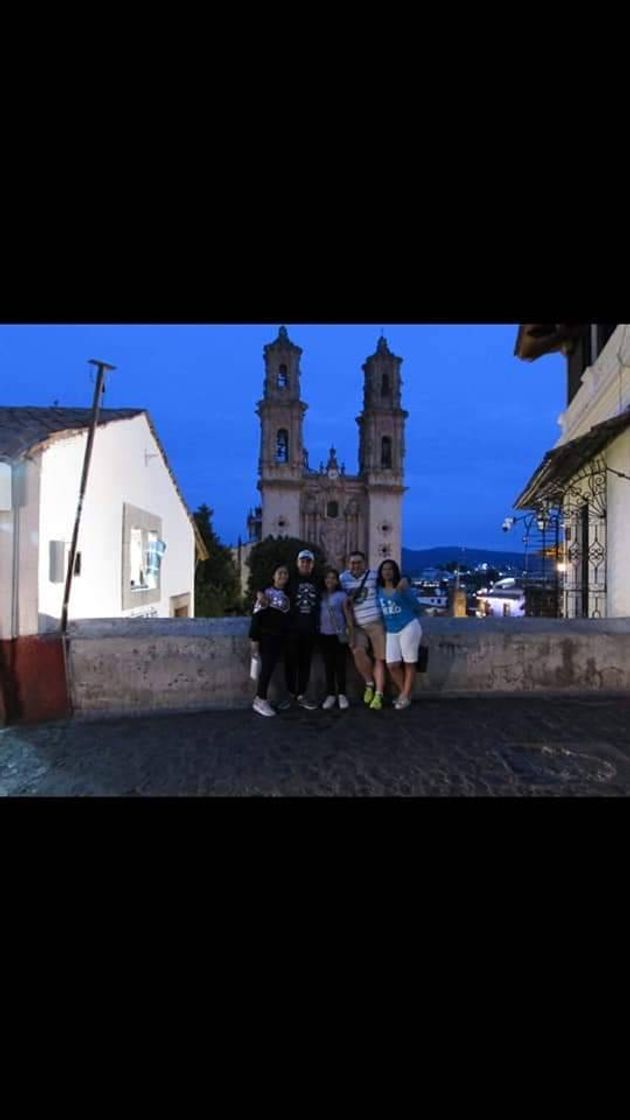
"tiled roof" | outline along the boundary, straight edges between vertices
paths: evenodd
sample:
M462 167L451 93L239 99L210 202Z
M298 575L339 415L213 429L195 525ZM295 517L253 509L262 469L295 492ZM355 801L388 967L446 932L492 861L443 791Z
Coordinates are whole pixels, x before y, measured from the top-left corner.
M547 452L542 461L519 496L514 503L514 508L523 509L532 508L536 501L556 498L580 467L590 461L624 430L630 426L630 407L619 414L595 425L584 434Z
M56 435L74 430L82 430L89 426L92 413L90 408L65 408L18 406L0 406L0 458L9 460L21 458L33 449ZM99 426L113 421L132 418L143 413L143 409L100 409Z
M61 435L89 428L93 409L19 406L0 406L0 460L17 460ZM125 409L100 409L98 423L99 427L114 421L129 419L144 414L162 455L177 492L188 515L194 532L197 554L200 560L208 559L208 552L197 525L184 499L165 452L151 419L146 410L129 408Z

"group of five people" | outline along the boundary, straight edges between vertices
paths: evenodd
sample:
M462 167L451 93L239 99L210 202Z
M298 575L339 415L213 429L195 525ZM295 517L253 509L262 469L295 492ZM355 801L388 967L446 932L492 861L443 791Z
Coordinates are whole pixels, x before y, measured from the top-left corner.
M373 711L382 709L387 667L399 694L393 705L398 710L408 707L411 701L422 631L419 620L420 605L394 560L384 560L377 570L369 569L363 552L357 551L350 555L347 570L340 574L335 568L326 567L322 587L314 579L315 556L309 549L298 552L294 572L282 565L275 568L270 586L258 591L250 628L252 651L258 662L257 691L253 704L254 711L264 716L271 716L296 704L313 711L318 705L306 697L314 650L319 646L325 667L326 695L321 706L329 711L337 702L341 710L350 707L346 692L347 649L351 651L357 669L365 684L363 700ZM277 662L283 660L287 695L273 707L268 700L269 684Z

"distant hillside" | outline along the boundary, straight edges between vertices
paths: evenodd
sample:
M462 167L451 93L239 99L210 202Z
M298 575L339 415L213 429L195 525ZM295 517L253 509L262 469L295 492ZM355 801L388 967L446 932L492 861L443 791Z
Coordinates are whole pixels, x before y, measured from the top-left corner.
M472 567L485 562L500 570L510 566L520 569L525 568L525 554L521 552L498 551L470 548L463 549L459 546L442 546L423 550L402 549L402 566L405 573L411 576L417 575L424 569L458 560L464 567ZM540 560L530 555L528 566L531 572L540 564Z

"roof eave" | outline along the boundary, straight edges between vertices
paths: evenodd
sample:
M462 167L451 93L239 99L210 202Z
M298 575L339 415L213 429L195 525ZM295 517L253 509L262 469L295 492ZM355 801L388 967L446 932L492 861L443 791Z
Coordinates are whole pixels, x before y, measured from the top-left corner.
M519 325L514 351L514 355L522 360L533 361L546 354L561 351L565 352L572 342L581 332L585 325L576 323L566 324L551 324L528 323Z
M514 503L515 509L530 509L542 500L557 500L562 494L568 480L586 463L590 462L630 426L630 406L617 415L595 425L582 435L547 452L542 461Z

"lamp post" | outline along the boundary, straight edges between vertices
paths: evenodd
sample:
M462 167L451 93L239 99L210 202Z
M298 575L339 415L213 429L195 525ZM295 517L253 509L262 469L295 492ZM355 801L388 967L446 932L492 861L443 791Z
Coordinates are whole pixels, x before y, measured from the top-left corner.
M79 495L69 555L63 599L61 617L61 634L65 636L67 629L69 600L75 564L79 529L91 458L94 439L100 409L101 397L104 390L104 379L106 370L113 371L116 367L104 362L92 359L88 362L98 368L92 406L92 413L86 447L80 484Z
M536 516L536 525L542 535L542 573L541 571L543 585L544 587L545 579L545 567L546 559L545 538L545 534L548 522L546 510L542 509Z
M540 553L542 560L541 568L542 586L542 596L545 596L546 577L547 535L549 528L553 524L555 528L555 545L553 552L555 561L554 568L554 604L553 617L558 617L560 601L559 590L559 557L560 553L559 534L559 513L551 511L547 503L541 503L537 510L520 516L505 518L502 524L503 532L509 532L515 524L521 521L525 522L525 535L523 539L526 547L526 577L528 573L528 546L530 533L534 525L541 535L541 546Z

